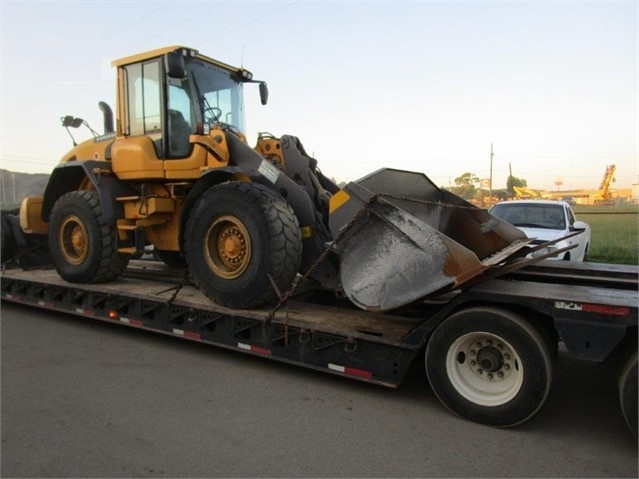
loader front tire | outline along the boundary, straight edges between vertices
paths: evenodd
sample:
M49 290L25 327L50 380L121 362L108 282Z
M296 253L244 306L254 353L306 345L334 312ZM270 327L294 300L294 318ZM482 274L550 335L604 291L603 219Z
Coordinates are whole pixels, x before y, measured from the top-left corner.
M211 299L221 305L234 308L250 308L272 301L276 296L271 279L282 293L290 286L298 271L301 257L301 235L297 219L292 209L281 196L259 184L246 182L231 182L215 186L206 191L198 201L189 216L185 233L185 255L189 269L197 286Z
M49 229L49 245L54 264L57 271L64 280L74 283L98 283L110 281L118 277L126 269L130 255L118 253L117 246L117 234L115 226L106 222L97 192L82 190L77 190L65 194L56 201L51 213Z
M554 362L552 349L542 333L526 319L517 313L488 306L482 307L478 306L456 312L441 323L435 330L428 341L426 352L426 371L433 390L442 403L453 412L460 416L473 421L499 427L509 427L522 423L533 416L544 403L551 385Z

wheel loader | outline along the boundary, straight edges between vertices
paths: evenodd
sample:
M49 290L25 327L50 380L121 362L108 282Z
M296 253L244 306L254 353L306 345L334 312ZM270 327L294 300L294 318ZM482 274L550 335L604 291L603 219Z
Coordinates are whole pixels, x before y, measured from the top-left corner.
M262 105L268 103L267 83L255 80L249 71L222 63L184 46L170 46L113 61L117 71L117 100L115 122L111 108L104 102L98 103L104 117L104 132L74 146L52 172L43 197L25 198L17 215L3 215L3 262L25 259L25 249L42 239L61 278L72 283L96 283L112 281L125 271L130 258L138 256L151 244L157 256L169 265L186 267L193 282L215 303L232 308L251 308L280 299L301 279L312 288L331 291L349 298L356 306L371 311L389 311L472 283L498 272L527 264L522 258L532 249L523 232L437 186L421 172L381 169L341 189L320 172L317 164L295 136L259 134L255 148L248 145L244 131L243 85L258 83ZM66 115L61 122L66 129L87 125L82 119Z

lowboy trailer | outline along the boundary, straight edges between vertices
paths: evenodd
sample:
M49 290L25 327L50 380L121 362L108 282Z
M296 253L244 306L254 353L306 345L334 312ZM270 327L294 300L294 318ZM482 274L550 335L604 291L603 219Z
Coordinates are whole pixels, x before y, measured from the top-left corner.
M249 309L233 309L216 305L188 281L187 274L159 263L133 260L125 275L115 282L97 285L67 283L52 269L29 270L5 269L1 276L1 296L3 300L162 333L390 387L398 387L413 362L424 353L426 373L435 394L448 409L464 418L499 427L514 426L532 417L544 403L550 388L559 342L563 341L568 352L576 357L598 362L613 362L617 365L621 410L632 432L637 435L637 303L638 269L634 266L544 261L494 279L484 280L464 290L391 313L371 313L354 307L347 301L313 291L301 292L285 304Z

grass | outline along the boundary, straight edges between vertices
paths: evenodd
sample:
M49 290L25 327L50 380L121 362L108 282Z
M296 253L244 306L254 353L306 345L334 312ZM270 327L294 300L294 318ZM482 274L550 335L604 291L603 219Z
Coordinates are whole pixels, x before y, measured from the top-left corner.
M592 233L592 238L588 256L588 260L592 262L626 264L639 264L639 216L636 206L623 208L598 206L594 207L577 206L574 211L578 220L584 221L590 225Z

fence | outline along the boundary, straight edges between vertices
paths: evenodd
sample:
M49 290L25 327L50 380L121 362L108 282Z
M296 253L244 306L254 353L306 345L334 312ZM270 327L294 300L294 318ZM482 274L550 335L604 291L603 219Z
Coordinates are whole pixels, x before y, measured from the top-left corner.
M628 264L638 264L639 248L639 217L637 209L625 211L616 211L614 207L606 208L599 208L596 212L588 208L581 208L577 205L575 212L576 218L589 224L592 232L592 238L587 260L594 262Z

